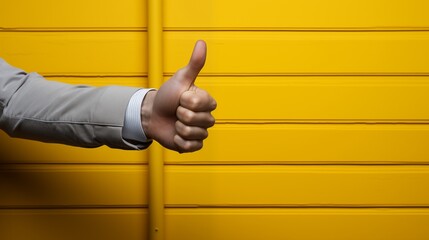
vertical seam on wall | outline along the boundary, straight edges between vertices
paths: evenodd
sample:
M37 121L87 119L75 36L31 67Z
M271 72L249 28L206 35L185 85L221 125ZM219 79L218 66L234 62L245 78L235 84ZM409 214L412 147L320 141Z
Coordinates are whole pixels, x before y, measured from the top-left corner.
M149 240L164 240L164 187L163 183L164 167L163 150L159 144L154 143L149 151L149 164L148 168L149 182ZM147 10L148 19L147 23L148 45L148 82L150 88L158 88L161 86L163 79L163 37L162 14L162 0L148 0L148 6Z

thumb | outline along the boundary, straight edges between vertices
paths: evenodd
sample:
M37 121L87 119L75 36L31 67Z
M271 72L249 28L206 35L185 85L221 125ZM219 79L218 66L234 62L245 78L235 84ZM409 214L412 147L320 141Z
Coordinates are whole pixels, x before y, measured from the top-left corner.
M204 66L206 60L207 48L206 43L202 40L200 40L196 42L191 58L187 66L184 68L185 78L186 83L190 86L194 83L199 73Z

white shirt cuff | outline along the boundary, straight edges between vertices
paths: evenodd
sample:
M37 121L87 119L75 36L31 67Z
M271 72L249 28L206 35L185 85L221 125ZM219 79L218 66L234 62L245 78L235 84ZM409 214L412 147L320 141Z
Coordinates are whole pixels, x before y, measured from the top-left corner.
M146 95L149 91L156 90L154 89L141 89L134 93L129 102L126 110L124 122L124 126L122 132L123 139L131 141L135 141L143 143L147 143L152 141L151 139L147 139L142 126L141 119L141 109L142 103Z

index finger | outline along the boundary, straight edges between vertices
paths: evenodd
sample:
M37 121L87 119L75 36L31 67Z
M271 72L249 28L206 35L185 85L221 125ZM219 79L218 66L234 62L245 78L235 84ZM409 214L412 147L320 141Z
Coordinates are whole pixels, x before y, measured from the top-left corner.
M199 89L197 88L196 90L192 91L186 91L181 95L180 100L180 105L185 108L186 108L195 112L209 112L215 110L217 106L217 102L214 99L214 98L209 95L205 90Z

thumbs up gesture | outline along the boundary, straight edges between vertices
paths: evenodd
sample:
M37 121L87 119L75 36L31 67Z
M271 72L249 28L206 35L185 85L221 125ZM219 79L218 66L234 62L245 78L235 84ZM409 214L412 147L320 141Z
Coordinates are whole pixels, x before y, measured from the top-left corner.
M199 88L194 84L196 79L206 60L206 45L204 41L198 41L196 44L190 60L187 66L179 70L166 82L162 85L158 91L152 91L147 94L143 103L141 113L142 125L147 137L155 140L165 147L172 150L182 153L196 151L202 148L204 139L208 137L208 128L214 126L215 120L211 113L216 108L217 103L206 91Z

